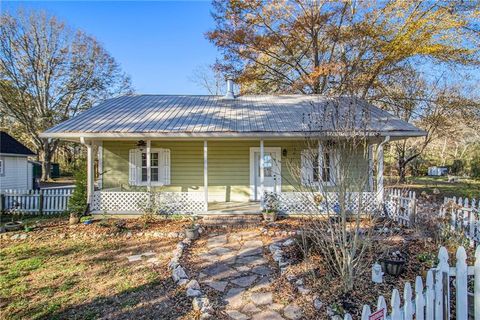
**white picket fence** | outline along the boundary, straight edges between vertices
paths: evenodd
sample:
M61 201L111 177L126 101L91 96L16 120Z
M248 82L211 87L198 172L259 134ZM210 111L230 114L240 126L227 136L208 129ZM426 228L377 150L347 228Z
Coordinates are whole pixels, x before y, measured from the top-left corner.
M453 229L462 230L467 238L474 244L480 242L480 238L478 230L480 221L480 202L475 199L461 198L452 197L452 198L445 197L444 202L440 211L442 216L450 215L450 224Z
M390 301L390 311L388 310L386 301L383 296L378 297L377 306L372 310L369 305L363 305L361 320L381 319L400 320L421 320L450 319L465 320L469 318L480 319L480 246L476 248L474 266L468 266L466 261L467 255L463 247L458 248L456 254L456 263L454 267L450 267L448 261L448 253L445 247L441 247L438 254L439 262L437 268L430 269L427 274L425 288L421 276L416 276L414 292L409 282L405 283L403 294L403 306L401 302L400 294L397 289L393 289ZM455 290L455 316L453 316L451 304L451 290ZM468 292L468 277L473 278L473 292ZM451 277L455 278L451 289L450 281Z
M57 188L34 190L3 190L1 194L2 210L5 212L28 214L58 214L66 211L68 207L68 201L73 192L73 188L71 186L66 188Z
M413 225L416 212L416 193L412 191L397 189L386 189L385 192L384 208L387 216L401 225L405 226L409 226Z

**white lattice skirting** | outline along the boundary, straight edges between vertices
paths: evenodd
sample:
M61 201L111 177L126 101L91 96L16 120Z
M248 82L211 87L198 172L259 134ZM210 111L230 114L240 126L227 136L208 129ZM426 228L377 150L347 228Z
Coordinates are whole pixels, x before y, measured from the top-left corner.
M337 193L329 192L325 193L303 192L287 192L283 193L275 193L277 201L278 211L282 214L294 214L317 213L334 213L338 210L339 202ZM372 211L376 209L376 194L373 192L351 192L346 195L347 210L355 212L361 209L360 211ZM317 206L315 200L315 198L321 196L321 200ZM268 192L265 196L268 197Z
M188 214L204 212L205 210L203 193L187 192L164 192L152 194L145 192L127 192L105 191L95 191L92 200L92 212L97 213L101 213L114 214L118 213L127 214L141 214L147 206L154 208L161 214Z

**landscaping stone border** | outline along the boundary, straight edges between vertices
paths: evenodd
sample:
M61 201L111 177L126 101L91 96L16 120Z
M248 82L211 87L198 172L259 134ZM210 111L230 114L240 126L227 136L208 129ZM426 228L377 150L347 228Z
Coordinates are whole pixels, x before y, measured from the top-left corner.
M63 239L69 238L76 239L88 239L111 238L139 238L143 237L148 238L163 238L167 239L182 238L186 237L184 232L161 232L157 231L139 232L134 232L128 231L126 232L104 233L91 232L71 233L72 234L67 233L49 234L41 235L35 234L35 236L46 237L58 238ZM0 234L0 239L11 240L25 240L32 237L32 235L25 233L8 232Z
M185 286L187 297L192 297L192 306L195 311L201 312L200 319L207 319L211 318L214 311L211 303L201 289L199 282L195 279L190 279L186 273L185 270L180 263L180 260L186 248L191 245L192 240L185 238L176 244L177 245L173 252L173 256L168 265L172 273L172 277L177 286ZM200 226L199 233L203 233L203 230Z

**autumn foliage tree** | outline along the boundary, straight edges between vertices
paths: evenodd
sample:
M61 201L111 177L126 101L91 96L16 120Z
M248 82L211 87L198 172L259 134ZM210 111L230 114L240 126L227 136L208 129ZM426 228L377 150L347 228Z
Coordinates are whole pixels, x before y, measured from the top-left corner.
M39 133L67 119L88 108L97 101L131 91L129 78L121 70L114 58L92 37L79 30L73 30L55 17L42 12L19 12L16 16L4 12L0 17L0 111L2 116L11 119L24 135L30 138L30 142L39 154L43 164L42 180L48 180L50 176L50 163L53 155L58 146L58 142L40 138Z
M223 52L225 58L217 63L227 72L234 74L241 85L243 92L308 93L322 94L326 93L353 94L365 97L380 85L383 78L400 71L407 63L423 58L432 59L438 62L465 65L478 65L478 27L475 23L479 11L475 4L460 4L456 1L379 1L354 1L262 0L230 1L214 0L215 29L207 33L207 37Z

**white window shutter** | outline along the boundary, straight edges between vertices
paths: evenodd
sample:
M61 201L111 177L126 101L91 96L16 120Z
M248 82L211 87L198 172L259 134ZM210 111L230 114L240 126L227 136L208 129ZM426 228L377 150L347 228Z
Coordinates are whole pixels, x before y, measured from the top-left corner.
M162 181L165 185L169 185L170 183L170 150L168 149L161 149L162 168Z
M307 149L301 151L301 181L302 185L307 186L308 186L312 183L313 179L313 163L311 157L311 151Z
M137 149L130 149L129 152L129 185L136 185L137 183Z

